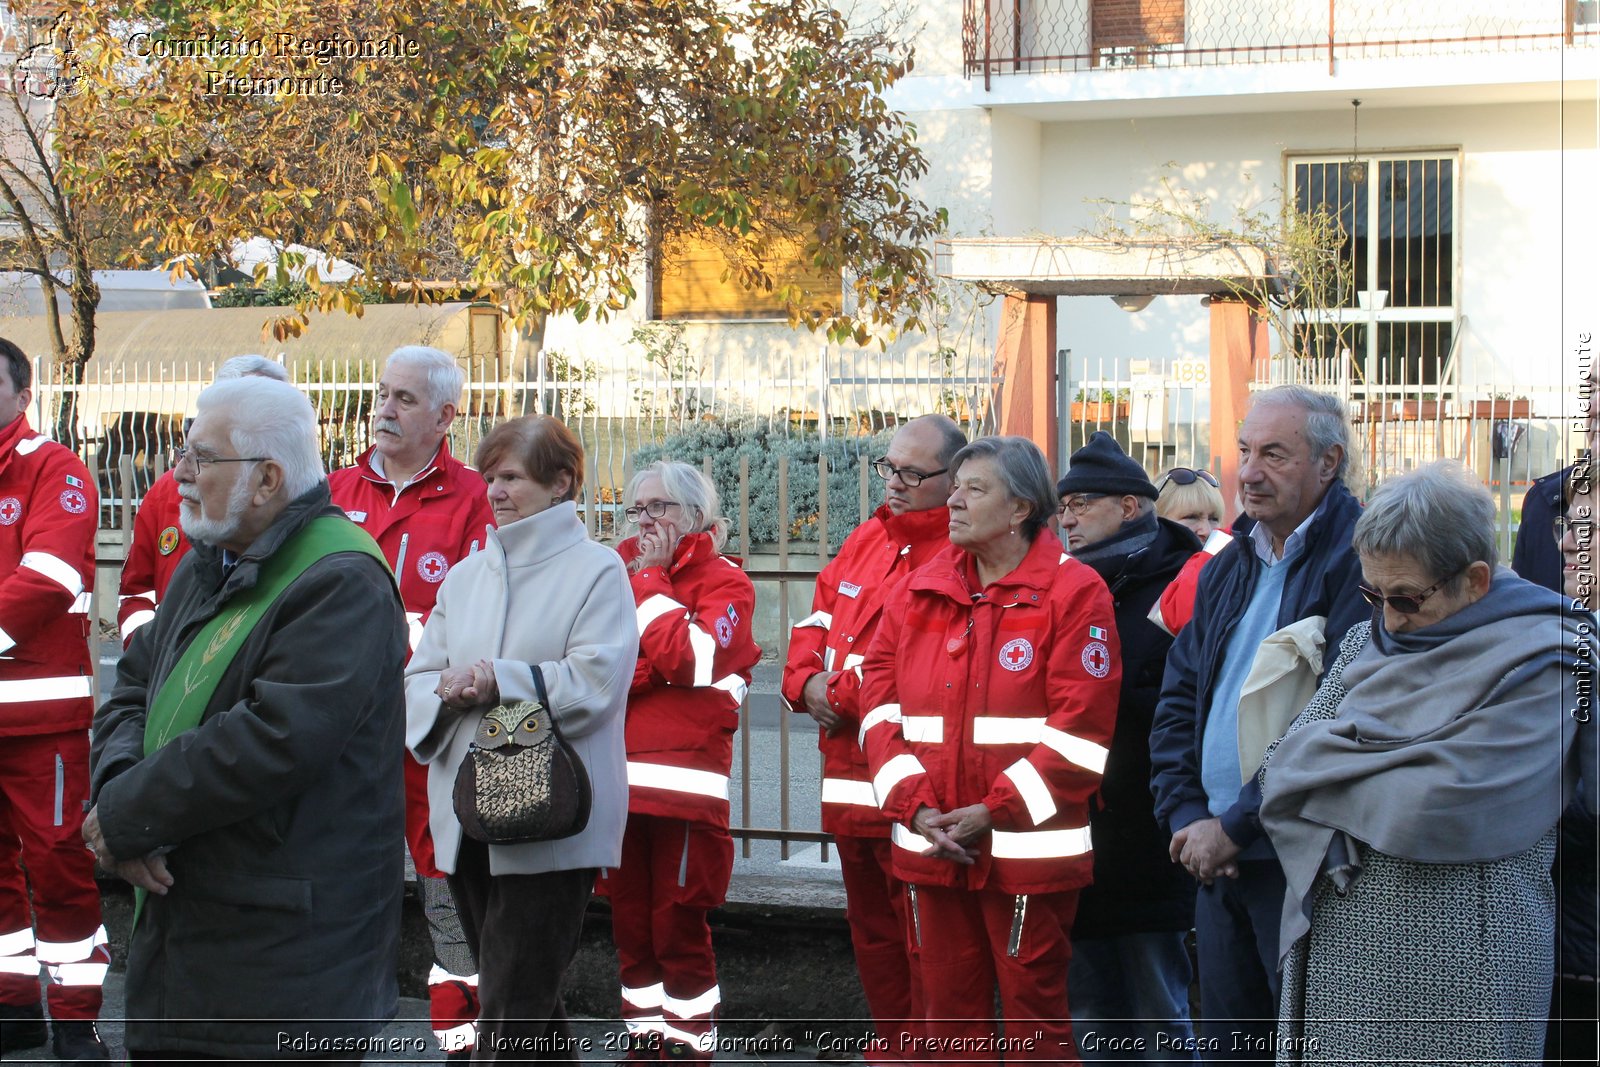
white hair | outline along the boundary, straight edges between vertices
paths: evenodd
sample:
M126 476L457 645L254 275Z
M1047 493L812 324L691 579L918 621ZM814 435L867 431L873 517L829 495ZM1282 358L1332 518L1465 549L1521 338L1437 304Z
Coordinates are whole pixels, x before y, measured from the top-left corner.
M446 404L459 405L464 379L463 374L454 357L438 348L413 345L399 347L387 357L384 367L385 372L392 367L408 367L423 370L426 376L428 402L432 411L439 412Z
M626 499L631 502L636 499L639 486L652 475L660 479L665 497L679 504L685 514L685 527L688 532L710 532L715 548L719 551L723 548L731 527L731 520L721 514L719 494L714 483L700 469L679 461L661 460L635 473L626 490Z
M290 376L287 370L281 363L259 354L243 354L228 359L216 370L215 381L232 380L247 376L258 376L282 382L290 382Z
M200 393L196 407L199 416L211 412L226 413L230 418L230 442L241 457L258 456L274 460L283 468L285 485L291 499L303 495L325 479L325 471L318 444L316 415L305 395L287 383L261 377L249 376L215 382Z

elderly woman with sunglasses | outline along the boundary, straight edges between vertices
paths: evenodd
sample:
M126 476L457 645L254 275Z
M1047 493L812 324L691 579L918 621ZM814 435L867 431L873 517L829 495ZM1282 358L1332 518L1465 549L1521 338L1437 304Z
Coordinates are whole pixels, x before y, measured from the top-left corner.
M1461 466L1443 460L1392 480L1375 493L1353 531L1373 621L1351 627L1316 696L1269 752L1260 772L1263 820L1284 869L1287 885L1280 944L1284 957L1277 1053L1279 1063L1392 1062L1395 1052L1434 1062L1535 1062L1542 1054L1557 909L1550 871L1559 817L1576 768L1576 696L1593 692L1594 633L1563 597L1496 567L1494 504L1488 492Z
M618 546L633 588L639 634L639 653L626 713L628 812L620 867L603 875L598 886L611 899L613 934L620 962L621 1009L630 1034L629 1060L654 1061L658 1058L710 1061L721 999L706 914L725 899L733 863L728 794L733 736L752 669L761 656L751 632L755 591L736 558L721 553L730 522L720 514L716 487L700 470L680 462L659 462L637 473L628 487L626 517L640 531Z

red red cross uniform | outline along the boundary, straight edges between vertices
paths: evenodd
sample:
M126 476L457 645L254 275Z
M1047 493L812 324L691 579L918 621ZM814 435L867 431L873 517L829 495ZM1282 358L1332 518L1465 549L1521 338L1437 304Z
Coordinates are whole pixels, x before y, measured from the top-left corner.
M376 540L395 573L408 621L411 646L414 650L448 568L485 544L487 530L493 528L493 517L481 475L452 456L445 442L430 465L399 490L372 467L375 449L368 449L353 466L332 473L329 479L332 501ZM433 1031L444 1049L471 1047L475 1041L474 1023L478 1015L477 974L453 974L436 960L428 978ZM416 871L422 877L443 878L436 866L428 819L426 769L408 753L404 761L407 839Z
M1171 634L1176 635L1192 619L1200 574L1205 565L1233 540L1231 533L1222 529L1212 530L1202 549L1188 560L1154 605L1149 615L1150 620Z
M180 524L181 499L173 472L168 471L155 481L142 499L135 516L132 539L129 545L120 580L118 617L120 636L126 649L137 629L152 618L178 564L191 548Z
M628 705L625 729L629 780L629 813L620 868L604 873L597 888L612 900L614 940L619 954L622 1016L635 1038L668 1040L696 1059L710 1060L715 1041L717 1009L722 1001L706 914L725 900L733 862L728 793L733 737L753 668L761 656L752 634L754 588L736 558L719 554L709 533L683 537L668 568L644 568L631 576L640 635L640 653ZM640 556L637 537L618 546L625 563Z
M94 544L99 502L86 467L70 450L32 431L24 415L0 431L0 1005L37 1006L41 965L48 979L46 998L53 1018L90 1021L98 1016L109 957L91 856L80 835L88 794L88 728L93 714L88 602L94 575Z
M866 760L858 742L861 666L891 587L948 545L948 510L944 507L896 515L884 505L848 536L837 555L818 576L811 613L792 628L781 690L791 709L804 715L804 686L819 671L831 676L826 699L842 722L832 735L819 728L818 744L823 760L821 795L823 829L834 834L847 897L847 914L859 976L883 1046L866 1053L870 1062L896 1061L906 1044L899 1035L920 1032L921 996L910 939L905 886L892 872L889 820L876 807Z
M913 934L918 941L929 1037L987 1041L996 1033L990 1007L997 984L1005 1019L1029 1020L1024 1030L1044 1035L1031 1049L1007 1050L1006 1058L1075 1061L1065 983L1077 891L1093 877L1087 803L1098 789L1114 727L1121 672L1111 596L1095 571L1065 555L1049 533L1040 533L1015 571L984 587L967 552L951 546L893 590L866 658L859 733L872 773L872 788L882 811L892 820L893 870L914 887ZM928 843L908 826L923 805L944 811L982 803L994 822L972 867L921 855Z

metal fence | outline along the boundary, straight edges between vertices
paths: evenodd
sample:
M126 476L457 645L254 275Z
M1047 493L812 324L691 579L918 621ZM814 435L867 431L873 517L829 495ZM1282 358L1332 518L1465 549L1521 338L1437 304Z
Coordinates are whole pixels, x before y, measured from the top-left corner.
M984 77L986 89L996 75L1135 67L1167 67L1296 61L1326 61L1330 74L1339 60L1559 49L1563 45L1594 44L1598 21L1595 0L1530 0L1509 4L1495 0L1460 0L1452 4L1394 3L1389 0L1033 0L965 0L962 29L965 73Z
M469 455L488 426L523 411L559 412L578 433L594 466L582 503L592 534L605 541L620 536L621 489L637 457L712 424L743 427L729 437L757 441L758 446L681 456L713 474L734 524L731 540L757 587L769 679L786 657L789 623L808 612L814 579L849 530L881 502L882 486L869 463L899 420L926 410L950 410L974 436L998 429L999 415L991 401L998 384L982 373L874 376L822 353L797 386L773 381L774 396L791 388L787 401L760 415L722 395L731 374L693 386L708 403L691 411L598 415L603 398L588 380L501 381L473 372L451 443L457 454ZM1434 458L1456 458L1478 473L1499 499L1502 540L1508 553L1524 491L1533 479L1568 462L1580 442L1558 392L1482 386L1475 392L1421 384L1372 396L1317 361L1278 360L1263 366L1257 387L1297 380L1345 398L1353 417L1352 488L1363 498L1386 477ZM71 384L44 365L37 368L35 424L50 433L67 403L75 442L102 490L102 526L127 531L143 491L168 465L194 397L211 376L212 367L171 367L135 377L90 375ZM1204 360L1178 360L1126 369L1114 362L1068 358L1058 369L1061 455L1067 456L1099 428L1108 431L1154 476L1175 465L1215 468L1218 449L1234 445L1209 439L1210 393ZM827 861L827 837L819 831L813 745L794 751L787 719L768 683L756 712L748 699L741 712L733 822L747 858L758 841L790 860L793 846L816 847ZM322 448L331 466L346 465L367 446L376 370L371 365L324 362L292 365L292 375L317 407ZM690 386L637 378L632 386L683 395ZM109 570L121 564L113 546L101 563Z

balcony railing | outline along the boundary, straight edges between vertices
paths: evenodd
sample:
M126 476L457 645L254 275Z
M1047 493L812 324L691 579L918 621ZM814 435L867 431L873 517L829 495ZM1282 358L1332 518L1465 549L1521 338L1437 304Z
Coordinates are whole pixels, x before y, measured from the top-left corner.
M962 31L966 76L983 76L986 90L996 75L1140 67L1184 67L1295 61L1326 61L1331 74L1339 59L1405 57L1554 49L1575 45L1592 47L1597 40L1600 0L1458 0L1454 2L1375 0L965 0Z

